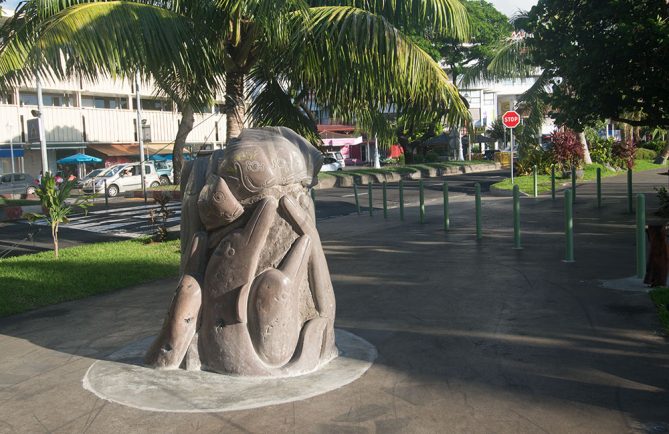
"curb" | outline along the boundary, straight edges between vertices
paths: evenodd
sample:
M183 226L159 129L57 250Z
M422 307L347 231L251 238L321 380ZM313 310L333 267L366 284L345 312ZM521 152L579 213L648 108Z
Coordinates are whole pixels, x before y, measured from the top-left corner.
M358 185L366 185L367 183L398 182L401 180L415 180L438 177L461 174L497 170L501 169L501 164L496 162L478 164L429 169L419 169L414 172L401 174L394 172L389 173L359 174L347 176L331 176L320 180L315 188L319 190L337 187L352 187L354 182Z
M14 206L4 207L0 208L0 221L14 221L23 219L23 215L26 213L41 213L42 211L41 205L32 205L28 206Z

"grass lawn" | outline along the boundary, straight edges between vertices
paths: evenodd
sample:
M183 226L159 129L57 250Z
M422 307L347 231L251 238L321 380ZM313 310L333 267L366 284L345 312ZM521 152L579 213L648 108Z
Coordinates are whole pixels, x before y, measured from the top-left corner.
M669 335L669 288L663 287L652 289L649 294L652 300L655 304L658 311L659 317L664 329L665 333Z
M65 301L83 298L95 294L107 292L158 279L177 276L180 258L179 241L147 244L140 240L90 244L59 250L60 260L55 260L51 251L34 254L8 258L0 260L0 316L5 316Z
M576 181L578 182L596 180L596 169L601 167L602 178L624 174L627 171L613 171L599 164L587 165L584 171L584 178ZM514 177L514 183L518 185L521 191L531 195L533 191L533 175L527 175L525 176L518 176ZM665 165L658 164L645 160L636 160L633 172L656 169L666 167ZM550 175L544 175L542 174L537 176L538 193L551 192L551 180ZM510 178L492 185L496 188L504 190L513 190ZM562 185L567 185L571 183L571 179L556 178L556 188Z

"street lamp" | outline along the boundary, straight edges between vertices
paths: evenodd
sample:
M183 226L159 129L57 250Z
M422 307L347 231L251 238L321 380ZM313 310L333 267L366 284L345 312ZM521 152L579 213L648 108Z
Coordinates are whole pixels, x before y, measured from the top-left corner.
M36 76L36 83L38 110L31 110L31 114L38 119L38 126L42 166L42 173L45 174L49 171L47 149L44 125L43 120L43 102L41 80L40 75L37 71Z

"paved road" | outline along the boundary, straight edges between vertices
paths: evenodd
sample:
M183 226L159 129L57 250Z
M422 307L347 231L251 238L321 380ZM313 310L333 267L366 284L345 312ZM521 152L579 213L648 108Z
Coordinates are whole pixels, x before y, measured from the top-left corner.
M96 242L122 238L137 238L155 233L155 226L149 220L149 211L159 209L155 204L144 204L141 199L125 200L119 197L111 201L108 209L99 204L85 215L81 213L73 215L69 224L62 226L60 233L62 246L67 247L84 242ZM47 224L43 222L32 225L25 222L17 223L0 223L0 256L10 256L50 249L50 235ZM424 180L426 204L442 200L442 187L444 180L448 181L451 200L455 201L468 195L473 195L475 182L481 183L483 193L488 191L490 185L504 179L507 173L503 171L491 171L428 179ZM352 188L333 188L317 191L316 208L317 221L356 213L355 199ZM404 181L407 207L418 202L418 181ZM170 214L166 224L168 228L178 226L180 222L180 202L168 203ZM398 183L390 183L387 190L388 204L389 208L396 208L399 202ZM373 206L377 211L383 208L381 185L375 184L372 191ZM369 199L366 187L359 189L359 200L362 212L367 212Z

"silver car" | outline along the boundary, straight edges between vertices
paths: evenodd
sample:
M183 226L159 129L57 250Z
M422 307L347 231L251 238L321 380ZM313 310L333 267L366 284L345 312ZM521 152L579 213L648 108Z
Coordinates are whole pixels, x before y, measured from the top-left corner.
M0 194L34 194L37 187L35 180L31 175L24 173L11 173L9 174L4 174L0 176Z
M94 178L84 182L83 189L85 194L103 193L106 186L106 192L109 197L114 197L123 192L141 189L141 182L140 163L127 163L112 166ZM160 180L158 176L153 162L145 162L145 176L147 187L156 187L160 185Z

